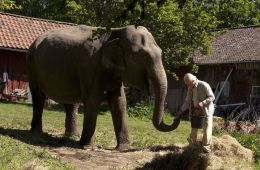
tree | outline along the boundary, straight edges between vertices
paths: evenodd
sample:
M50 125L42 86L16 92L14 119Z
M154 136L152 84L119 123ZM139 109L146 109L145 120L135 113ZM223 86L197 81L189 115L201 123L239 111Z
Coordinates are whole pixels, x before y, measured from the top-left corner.
M18 8L16 5L15 1L11 0L1 0L0 3L0 11L5 11L12 10Z
M131 24L146 26L151 31L159 45L163 51L163 61L167 72L174 75L174 69L181 65L185 65L189 64L189 55L193 53L195 49L200 49L204 54L208 54L210 50L210 42L212 38L212 30L220 28L225 28L251 25L260 23L259 0L177 0L173 1L167 0L55 0L2 0L0 3L0 10L13 13L29 16L56 20L96 26L100 26L108 28L113 27L119 27Z
M223 28L238 27L250 25L255 25L260 23L260 1L258 0L215 0L211 3L218 8L214 9L216 10L216 16L219 22L218 27L219 28Z
M168 2L157 11L154 15L149 15L155 17L146 20L154 22L147 23L147 27L151 28L158 41L164 52L164 64L168 73L174 73L173 70L180 65L187 65L189 62L189 55L196 49L200 48L202 52L206 54L209 52L210 46L211 35L208 31L215 28L217 24L216 17L210 15L209 11L204 9L209 7L204 3L196 3L196 1L188 1L184 4L181 10L176 3ZM155 11L155 9L152 9L151 12Z

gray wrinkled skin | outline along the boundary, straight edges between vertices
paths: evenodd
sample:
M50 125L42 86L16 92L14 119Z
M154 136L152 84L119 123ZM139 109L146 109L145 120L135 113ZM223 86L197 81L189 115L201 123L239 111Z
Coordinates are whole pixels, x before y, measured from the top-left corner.
M80 102L84 103L85 110L83 126L83 130L81 135L80 144L87 147L93 145L93 137L96 125L97 114L101 102L106 95L112 115L117 142L117 149L121 150L125 150L129 149L128 131L126 117L126 101L123 84L127 84L142 89L147 89L148 85L148 80L151 80L155 91L155 107L153 117L153 123L156 129L163 131L170 131L176 128L176 124L166 125L162 120L164 109L164 103L167 90L167 81L165 71L162 64L161 51L150 32L146 28L139 26L129 26L121 28L112 29L110 33L106 33L94 38L96 28L84 26L75 26L75 27L53 30L48 32L37 38L30 48L27 57L27 62L29 74L29 83L32 94L33 102L33 116L31 126L31 131L42 131L42 113L44 102L47 97L52 99L60 103L66 104L66 133L72 134L76 133L75 126L77 117L76 115L78 106L74 104Z

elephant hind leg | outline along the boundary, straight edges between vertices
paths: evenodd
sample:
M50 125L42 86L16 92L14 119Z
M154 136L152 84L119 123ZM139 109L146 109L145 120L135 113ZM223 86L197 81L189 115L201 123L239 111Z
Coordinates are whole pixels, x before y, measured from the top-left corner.
M64 105L65 107L66 116L65 123L65 136L80 136L80 135L77 129L78 116L78 112L79 104L66 104Z
M33 107L33 117L31 123L31 131L40 132L42 132L42 116L44 104L45 104L46 96L41 92L36 84L36 83L30 81L29 83L32 97Z

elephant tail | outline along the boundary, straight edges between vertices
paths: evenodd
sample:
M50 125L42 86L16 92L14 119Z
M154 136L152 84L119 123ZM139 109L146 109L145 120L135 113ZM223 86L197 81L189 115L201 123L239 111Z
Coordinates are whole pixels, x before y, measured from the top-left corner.
M34 58L33 60L33 58L34 54L33 56L34 50L34 46L35 42L33 42L30 46L28 52L27 50L26 58L26 62L27 70L29 78L30 79L32 72L32 68Z
M28 52L27 50L26 58L26 62L27 72L29 83L30 88L35 85L36 76L35 73L34 58L35 46L35 42L33 42L30 46Z

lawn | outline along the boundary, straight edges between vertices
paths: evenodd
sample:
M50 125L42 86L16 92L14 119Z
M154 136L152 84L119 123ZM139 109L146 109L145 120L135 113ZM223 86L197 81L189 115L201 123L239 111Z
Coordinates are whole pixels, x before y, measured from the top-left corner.
M43 131L47 133L40 135L34 134L29 132L32 115L32 108L30 104L18 103L0 103L0 169L19 169L37 166L49 167L49 169L75 169L61 160L61 159L50 156L46 150L46 147L51 146L65 146L76 147L77 145L78 138L71 139L61 136L64 132L65 115L63 112L63 108L59 106L45 107L43 117ZM129 128L129 134L132 145L140 147L145 147L155 145L182 143L186 142L187 135L189 132L189 127L188 123L182 123L180 127L175 131L167 133L163 133L155 130L150 120L145 119L141 120L133 118L128 118ZM98 116L97 127L95 134L95 144L100 147L110 148L116 145L115 137L113 128L112 119L109 112L104 112ZM82 121L83 115L79 113L79 129L81 132L82 126ZM166 121L170 122L169 116Z
M30 104L20 103L0 103L0 169L12 169L33 168L42 166L51 169L75 169L62 160L49 155L46 149L48 146L57 147L62 146L77 147L78 138L66 138L62 136L64 129L65 115L63 112L63 108L59 106L45 107L43 117L43 129L45 133L40 135L31 133L28 131L30 128L30 123L32 116L32 108ZM157 131L153 126L150 120L146 119L142 119L128 118L130 140L132 145L140 147L146 147L154 145L185 143L190 130L188 122L182 122L178 129L172 132L164 133ZM112 121L112 119L109 112L103 112L98 116L97 127L95 135L95 144L100 147L107 148L115 147L116 143L115 138ZM79 113L79 129L82 130L82 121L83 115ZM169 123L172 122L168 115L165 120Z

